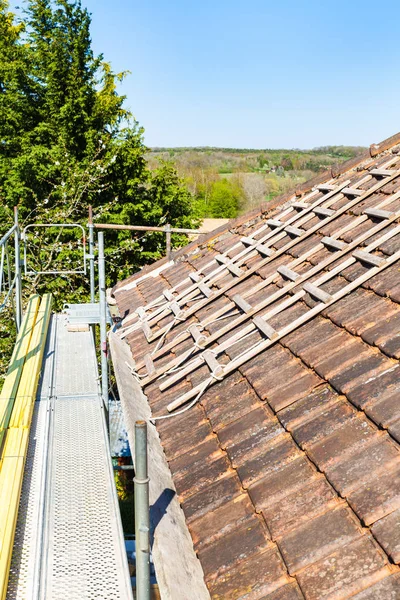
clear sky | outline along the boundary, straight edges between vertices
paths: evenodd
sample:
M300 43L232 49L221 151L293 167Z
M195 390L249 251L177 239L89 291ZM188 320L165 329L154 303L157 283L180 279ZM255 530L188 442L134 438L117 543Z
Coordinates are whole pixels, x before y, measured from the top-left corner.
M206 146L264 148L307 148L331 144L368 145L400 131L399 109L400 83L400 2L389 0L383 4L369 0L304 1L292 0L200 0L81 0L92 15L92 36L94 52L103 54L116 71L131 70L120 91L127 95L127 104L146 131L145 142L150 146Z

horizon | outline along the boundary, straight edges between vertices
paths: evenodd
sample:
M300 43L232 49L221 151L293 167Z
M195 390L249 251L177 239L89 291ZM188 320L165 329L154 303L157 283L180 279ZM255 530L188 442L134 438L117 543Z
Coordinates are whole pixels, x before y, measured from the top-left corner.
M391 136L397 131L397 99L400 83L392 74L396 72L400 57L400 49L395 44L400 5L392 0L385 9L391 18L382 22L376 19L375 3L355 0L350 5L344 0L338 0L334 12L330 6L311 0L304 5L288 0L278 5L264 0L255 0L250 7L241 0L222 0L216 4L206 0L200 6L177 0L172 4L156 0L149 5L137 2L127 4L119 0L115 0L111 11L107 0L81 0L92 16L91 36L94 54L102 53L115 72L132 71L118 88L118 92L127 96L126 104L143 128L145 144L149 147L196 147L270 149L311 149L327 145L365 147ZM381 86L390 81L390 94L383 95ZM14 11L19 2L13 1L9 5Z

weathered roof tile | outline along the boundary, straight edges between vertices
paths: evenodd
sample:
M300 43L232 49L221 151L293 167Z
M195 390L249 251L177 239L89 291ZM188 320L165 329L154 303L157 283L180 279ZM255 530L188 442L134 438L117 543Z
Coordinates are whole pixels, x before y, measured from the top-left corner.
M400 507L400 467L397 463L393 468L377 475L371 478L348 496L348 500L353 509L359 517L367 526L389 514Z
M371 529L374 536L394 562L398 564L400 563L400 508L385 517L375 522Z
M368 587L373 585L382 578L391 574L386 557L369 536L365 535L349 544L338 549L320 562L313 565L298 575L298 579L307 599L308 600L331 600L335 598L347 598Z
M193 406L186 404L183 413L156 424L194 543L205 571L210 593L215 600L300 600L344 600L357 594L360 599L399 598L400 580L391 576L399 550L398 515L400 508L400 409L398 403L400 340L400 291L399 260L372 277L366 246L374 243L374 259L388 259L400 249L400 234L385 219L400 208L400 199L392 200L388 193L400 189L400 176L388 182L386 169L400 167L400 156L389 149L400 140L400 134L382 144L372 146L368 154L319 176L295 192L240 219L175 253L172 265L158 262L159 272L148 268L115 288L116 299L127 326L136 322L132 310L160 296L167 287L184 313L176 320L167 304L159 316L151 317L152 342L148 342L139 324L126 338L144 377L143 356L161 347L153 356L156 372L153 383L144 379L143 388L154 416L167 415L167 405L203 383L209 386ZM219 381L208 354L193 371L189 362L201 353L187 327L193 323L214 340L208 347L216 351L220 342L225 345L217 354L220 366L251 348L256 355ZM189 370L164 391L160 391L161 375L172 367L171 376L181 365ZM230 264L230 270L215 261L216 252L228 257L242 256L237 262L243 276ZM188 273L207 274L205 283L212 292L197 290ZM303 207L316 201L323 207L339 211L338 215L310 210ZM298 328L275 343L274 332L296 324ZM332 298L339 298L361 274L366 279L331 305ZM331 183L351 188L343 194L329 193ZM250 239L241 241L243 234L264 242L258 253ZM253 308L263 304L256 317L266 318L269 328L253 318ZM276 228L293 218L294 229L284 232ZM358 186L363 190L362 199L350 190ZM248 303L234 304L237 293ZM381 547L367 532L369 524ZM357 246L364 254L350 258ZM304 288L304 280L320 289ZM296 200L296 207L278 205ZM382 209L365 215L366 208ZM268 258L268 248L279 250ZM330 184L317 191L313 185ZM190 287L194 291L188 296L182 292ZM258 330L244 338L254 325ZM171 329L161 338L162 328ZM299 238L299 227L306 232Z
M290 574L294 574L308 566L324 558L336 550L361 536L361 530L351 513L347 508L340 507L329 511L308 521L282 537L279 541L279 546Z

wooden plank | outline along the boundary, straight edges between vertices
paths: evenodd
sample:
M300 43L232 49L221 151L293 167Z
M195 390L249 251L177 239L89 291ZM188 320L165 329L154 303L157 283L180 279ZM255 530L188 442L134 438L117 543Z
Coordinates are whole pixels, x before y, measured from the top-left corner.
M226 256L222 255L216 255L215 258L218 262L222 264L233 274L238 277L239 277L244 274L244 271L238 267L238 266L231 262L232 259Z
M252 321L259 331L260 330L268 339L273 340L277 338L279 334L278 333L275 329L266 322L263 318L259 316L252 317Z
M197 271L189 273L189 277L193 282L197 283L202 279L201 274Z
M308 203L300 201L294 201L296 202L292 202L290 206L291 206L297 209L301 210L309 208L310 205Z
M332 248L336 250L342 250L346 247L345 243L339 240L335 239L331 237L326 236L321 239L321 243L330 248Z
M146 338L149 343L152 339L152 332L150 327L147 321L143 321L142 323L141 321L141 327Z
M331 209L323 207L316 207L313 211L316 215L324 217L329 217L333 215L335 211Z
M202 356L210 370L213 375L217 378L223 377L224 371L223 367L217 360L215 356L214 352L210 351L211 350L207 350L203 352Z
M151 375L156 371L153 360L151 354L147 353L144 357L144 361L148 375L150 376Z
M292 281L296 281L300 276L299 274L285 266L281 266L277 268L277 272L285 278L290 280Z
M201 348L206 346L207 341L207 337L200 331L199 327L195 324L191 324L188 328L188 330L195 342L197 346Z
M198 288L203 295L208 298L212 296L213 293L209 286L201 282L198 282Z
M284 337L312 319L323 311L326 307L331 305L347 295L387 267L400 259L400 250L389 257L380 267L376 266L346 285L335 293L330 301L325 304L320 303L284 327L278 332L278 336L273 340L268 339L260 342L252 347L246 352L241 354L235 359L226 364L223 369L224 377L235 371L250 360L258 355L269 347L278 340ZM206 381L203 381L186 393L172 402L166 407L170 413L185 404L190 400L196 397L204 388ZM232 340L225 340L223 347L232 346ZM297 294L289 299L292 305L298 299ZM208 379L208 385L211 386L215 383L215 379ZM332 277L333 271L325 275Z
M174 299L174 295L170 289L164 289L163 292L162 292L167 301L172 301Z
M369 217L371 217L379 219L388 219L392 216L393 212L374 208L369 208L364 210L364 214L368 216Z
M266 224L271 227L275 227L274 228L283 226L284 224L283 222L277 219L270 218L272 219L266 219Z
M372 175L375 176L388 176L392 175L395 171L396 170L390 169L383 169L375 168L377 169L372 169L368 172Z
M304 229L299 228L292 226L288 225L290 226L285 227L285 231L289 234L294 236L297 237L301 236L305 231Z
M252 246L258 243L256 239L247 236L243 236L240 240L244 245L248 246Z
M321 184L316 186L316 189L321 192L331 192L336 190L337 188L337 186L333 184Z
M343 189L342 192L344 195L359 196L363 195L365 192L365 190L363 190L356 188L351 187L347 187Z
M140 306L136 308L134 312L137 314L140 319L145 319L147 315L146 309L142 306Z
M323 290L317 286L310 282L308 282L303 285L303 289L315 298L325 303L329 302L332 298L331 294L328 293Z
M256 250L261 254L267 257L269 257L274 254L274 250L264 244L259 244L256 246Z
M381 257L377 256L365 251L361 250L356 250L358 251L353 252L353 257L363 262L374 266L378 266L378 267L385 263L385 259Z
M183 316L183 311L179 305L176 301L172 301L169 306L172 312L174 313L175 317L179 319L180 318Z
M233 302L245 313L249 313L252 309L252 306L238 294L237 294L232 297Z

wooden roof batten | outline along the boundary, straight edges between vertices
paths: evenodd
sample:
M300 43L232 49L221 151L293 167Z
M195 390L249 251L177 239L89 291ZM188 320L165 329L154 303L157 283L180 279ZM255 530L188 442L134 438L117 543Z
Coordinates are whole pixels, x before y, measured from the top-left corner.
M211 295L196 302L184 311L185 318L191 315L253 273L258 269L284 253L299 242L304 240L324 226L363 200L367 198L398 176L399 172L394 170L391 174L379 181L367 191L357 190L361 193L331 214L325 216L321 215L321 221L298 237L290 241L278 250L273 252L254 267L245 271L234 280L217 290ZM328 200L328 205L337 202L341 198L348 182L345 182L337 191L329 191L327 195L322 197L301 212L296 214L276 229L269 232L259 241L264 245L267 239L270 245L284 238L287 233L284 229L287 225L295 222L300 225L314 217L313 209ZM125 330L123 336L141 327L144 322L151 328L163 318L172 312L167 304L156 309L154 313L142 315L140 321ZM228 262L230 264L241 265L244 260L257 255L257 248L247 247ZM185 302L191 300L198 295L199 291L195 284L176 298L175 302L184 298ZM158 330L148 337L149 341L162 336L170 325ZM209 286L213 272L202 279ZM360 184L368 182L373 176L368 175L359 182ZM224 275L222 269L217 272L216 278L213 283ZM253 233L253 237L265 229L265 224ZM229 271L227 267L228 261L224 260L224 267ZM144 331L149 335L149 330L147 326ZM393 158L387 164L393 164ZM283 214L288 214L286 209Z

